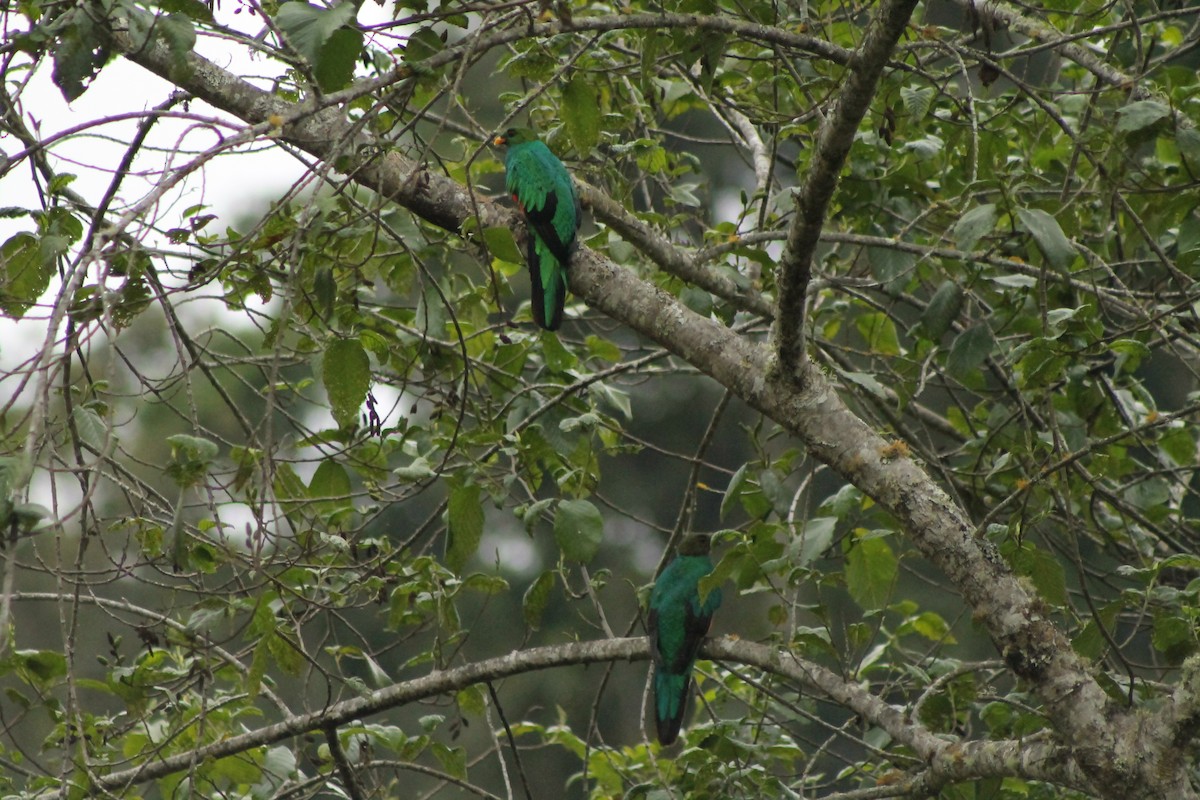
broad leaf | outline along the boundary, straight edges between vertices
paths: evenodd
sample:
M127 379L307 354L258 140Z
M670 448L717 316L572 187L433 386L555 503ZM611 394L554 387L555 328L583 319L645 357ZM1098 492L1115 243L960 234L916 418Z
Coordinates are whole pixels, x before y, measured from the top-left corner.
M900 90L901 100L906 110L915 120L919 121L927 115L932 105L936 90L931 86L925 86L918 88L903 85Z
M953 229L953 237L958 249L969 251L974 249L979 240L993 232L998 218L997 207L993 204L983 204L972 209L959 218Z
M460 573L468 558L475 554L482 536L484 521L484 513L480 498L481 494L480 487L472 484L451 486L448 502L448 542L446 548L446 561L448 568Z
M88 12L82 8L77 8L64 17L57 44L53 49L53 62L52 79L69 103L80 97L108 58L107 43L102 32L97 30Z
M346 428L357 422L360 409L370 387L370 364L368 356L359 339L336 339L330 344L325 353L322 368L322 380L329 398L332 413L339 427Z
M351 28L341 28L333 32L322 48L319 57L313 65L313 74L319 87L326 92L336 91L349 85L353 79L355 66L363 49L363 35L361 31Z
M563 89L563 119L568 134L577 152L585 156L595 147L599 139L601 114L595 87L587 80L576 74Z
M274 20L291 46L312 66L314 76L323 90L330 91L341 88L347 84L352 76L354 65L362 49L362 33L351 27L356 18L356 6L350 2L343 2L329 9L317 7L304 2L285 2L279 8Z
M332 459L324 459L317 468L308 486L310 496L315 500L321 500L320 507L326 511L331 511L351 504L350 494L352 489L350 475L342 464Z
M947 372L961 380L978 367L991 353L995 345L995 338L986 323L978 323L967 330L954 341L946 362Z
M603 537L603 519L598 509L588 500L565 500L559 503L554 520L554 531L556 540L564 556L568 558L585 564L591 561L597 552Z
M1129 133L1138 131L1151 126L1170 115L1170 108L1165 104L1151 100L1143 100L1131 103L1118 110L1118 118L1115 128L1118 133Z
M185 488L197 485L206 475L211 463L219 454L219 446L214 442L205 438L184 434L176 434L166 438L171 450L171 460L166 469L166 474L174 480L178 486Z
M171 56L171 66L170 73L173 80L182 81L187 77L188 69L187 57L192 51L196 42L196 34L192 19L182 14L167 14L156 18L155 27L165 43Z
M1076 256L1075 247L1066 236L1056 219L1050 214L1039 209L1017 207L1016 212L1022 224L1032 235L1038 247L1052 266L1061 269L1068 267Z
M926 308L921 319L925 332L932 341L937 342L950 327L957 318L963 304L964 294L959 281L947 280L941 284Z
M823 554L832 542L837 522L836 517L817 517L806 520L800 535L802 542L799 556L796 561L796 566L807 566Z
M527 626L535 630L540 627L542 617L555 583L555 573L551 570L546 570L541 573L535 581L531 584L523 595L522 604L523 616Z
M482 234L486 245L492 256L501 260L516 264L523 264L523 257L516 243L511 230L504 226L492 226L483 229Z
M891 548L883 537L865 536L853 542L846 556L846 580L847 588L853 599L865 610L874 610L886 606L892 593L898 570L898 562Z
M21 319L47 288L54 274L53 261L45 258L38 238L28 233L17 233L0 247L0 308L5 315L15 320Z

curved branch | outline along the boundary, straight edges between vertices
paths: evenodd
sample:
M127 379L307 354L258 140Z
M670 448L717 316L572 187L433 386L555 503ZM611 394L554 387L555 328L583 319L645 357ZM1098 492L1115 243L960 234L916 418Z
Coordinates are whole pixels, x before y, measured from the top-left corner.
M322 710L289 717L277 723L192 750L145 763L137 767L97 777L90 788L95 791L119 793L137 784L162 777L187 768L193 763L227 757L314 731L342 725L414 701L455 691L474 684L522 673L555 667L627 659L645 660L649 657L647 638L612 639L533 648L443 671L436 671L426 676L396 684L359 697L333 704Z
M919 779L932 785L995 775L1019 776L1087 790L1089 786L1069 757L1067 748L1018 741L960 742L947 740L908 720L905 709L890 705L859 684L845 680L825 668L779 649L730 638L707 640L700 653L704 657L741 663L785 676L842 704L912 749L928 766ZM332 705L320 711L290 717L274 724L130 769L95 778L91 791L119 793L137 784L160 778L200 762L228 757L317 730L331 731L336 727L408 703L461 690L469 686L519 674L551 668L620 660L646 660L650 657L648 639L641 637L571 643L533 648L426 675Z
M762 293L750 288L743 289L731 278L706 265L706 261L685 252L603 192L576 179L583 200L591 209L595 217L616 231L664 270L685 280L733 304L738 308L770 319L774 314L773 304Z
M918 757L928 765L928 769L912 779L911 793L935 791L938 786L976 778L1015 775L1091 792L1094 788L1071 758L1070 749L1056 745L1013 740L960 742L946 739L909 720L908 710L889 704L860 684L844 680L830 670L776 648L728 638L707 641L702 653L710 658L735 661L781 675L817 690L885 731L895 740L911 748Z

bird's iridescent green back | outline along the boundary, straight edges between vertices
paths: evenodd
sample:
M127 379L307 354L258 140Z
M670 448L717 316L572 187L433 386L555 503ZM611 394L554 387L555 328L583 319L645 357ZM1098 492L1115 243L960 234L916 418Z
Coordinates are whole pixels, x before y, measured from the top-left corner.
M533 288L534 314L539 324L552 330L559 326L566 292L566 266L570 259L581 217L578 195L570 175L564 165L531 130L515 127L496 139L508 146L505 159L506 187L521 208L529 227L531 238L527 252Z
M722 601L721 589L715 587L701 600L698 583L714 569L709 555L707 537L691 537L681 545L679 554L671 561L655 582L649 601L649 624L654 660L654 709L658 738L663 745L671 744L677 737L682 724L689 692L693 665L701 643L710 626L712 617Z

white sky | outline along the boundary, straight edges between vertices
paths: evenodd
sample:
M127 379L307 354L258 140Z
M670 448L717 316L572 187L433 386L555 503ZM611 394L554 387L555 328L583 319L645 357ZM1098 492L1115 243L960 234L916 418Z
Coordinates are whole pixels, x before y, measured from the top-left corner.
M262 210L269 200L280 196L305 174L304 167L266 139L241 152L221 154L167 193L149 214L162 229L187 225L182 212L195 205L208 206L202 213L217 215L205 231L218 233L241 216ZM51 78L52 59L44 59L19 97L24 117L41 139L49 139L70 128L125 114L138 114L167 100L174 86L119 56L106 65L81 97L69 104ZM94 205L100 201L140 121L134 118L98 125L67 140L55 142L46 155L56 172L77 175L70 188ZM163 119L156 123L133 169L134 173L123 181L120 196L128 203L136 203L149 193L165 168L176 168L192 159L188 153L206 149L218 141L213 128L185 120ZM44 320L48 306L31 309L20 324L0 316L0 396L5 392L5 377L28 357L45 338ZM283 72L282 64L251 55L221 39L200 37L195 51L238 76L255 76L257 83L267 89L269 79ZM0 177L0 207L42 208L27 158ZM219 23L252 36L261 30L261 21L242 7L240 0L225 0L215 14ZM189 104L191 113L231 123L220 132L227 136L244 126L239 121L196 100ZM0 220L0 243L21 231L33 231L35 222L27 216ZM364 2L358 19L372 25L390 19L392 8ZM1 34L9 35L26 25L25 18L15 14L0 15ZM0 135L0 151L10 158L25 148L14 136ZM42 303L51 303L57 286L53 282ZM20 78L27 73L10 70L9 81ZM124 210L115 203L110 218ZM164 244L150 237L148 244Z

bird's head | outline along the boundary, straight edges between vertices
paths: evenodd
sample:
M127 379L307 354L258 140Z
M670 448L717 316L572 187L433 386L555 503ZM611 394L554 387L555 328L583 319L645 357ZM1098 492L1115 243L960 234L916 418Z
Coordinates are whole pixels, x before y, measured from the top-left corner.
M677 553L682 556L691 556L708 555L711 550L711 534L691 534L684 537L678 546Z
M522 128L514 127L508 129L502 133L496 135L493 140L494 146L508 146L517 145L538 140L537 134L528 128Z

